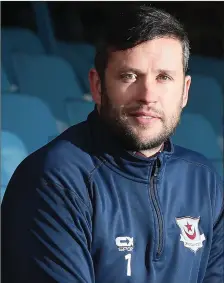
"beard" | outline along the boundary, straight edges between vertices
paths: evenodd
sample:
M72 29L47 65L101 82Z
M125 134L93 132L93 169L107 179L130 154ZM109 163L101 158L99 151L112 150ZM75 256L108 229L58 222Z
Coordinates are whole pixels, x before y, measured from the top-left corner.
M126 150L134 151L138 151L150 150L158 147L162 145L169 137L173 135L180 121L182 110L182 102L183 94L180 100L173 115L168 118L165 115L163 111L159 110L154 107L149 107L144 104L139 102L130 106L120 106L118 107L114 105L108 95L107 91L104 89L101 100L100 115L101 118L109 129L113 132L118 140L119 140ZM156 133L150 134L143 138L141 135L141 131L146 131L150 129L153 131L153 126L143 125L135 125L129 122L128 118L131 112L143 111L143 109L152 112L160 117L160 121L158 122L162 124L161 130Z

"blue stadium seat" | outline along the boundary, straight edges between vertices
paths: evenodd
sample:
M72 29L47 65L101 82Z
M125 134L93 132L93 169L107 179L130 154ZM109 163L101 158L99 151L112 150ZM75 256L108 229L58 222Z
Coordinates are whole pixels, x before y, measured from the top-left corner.
M87 119L87 116L94 110L95 104L91 100L90 98L88 102L88 98L84 98L78 99L68 99L66 102L66 106L70 122L71 125L74 125L78 123L82 122Z
M4 92L10 92L10 83L8 79L7 74L6 75L5 71L1 66L1 91Z
M92 45L88 44L72 44L64 42L58 42L58 50L59 54L58 55L62 57L66 60L72 65L73 69L77 76L85 93L89 93L90 91L89 82L88 77L89 71L94 65L95 49Z
M67 62L59 57L43 55L30 55L22 53L13 53L13 61L14 67L17 77L19 87L22 92L27 93L35 97L39 97L47 104L54 116L59 126L58 131L62 132L70 126L67 113L66 111L65 100L69 98L81 98L83 94L72 68Z
M8 79L8 77L3 67L1 67L1 92L4 92L9 93L18 91L18 87L14 84L11 84Z
M1 201L2 201L6 188L11 177L17 167L28 154L28 152L24 144L23 143L17 136L10 132L2 130L1 135L1 195Z
M205 76L209 77L213 77L218 83L224 87L224 60L211 57L205 57L197 55L194 55L190 56L189 64L190 74L194 75L195 74L205 75Z
M22 141L26 148L29 154L35 151L39 148L47 143L59 134L56 127L56 122L47 106L38 98L23 94L18 93L12 94L2 94L2 130L7 131L15 135Z
M196 74L192 76L192 82L189 93L189 99L185 112L200 114L206 118L210 123L217 136L222 136L223 130L222 131L223 125L223 107L224 109L223 100L224 96L222 92L222 88L221 87L216 80L210 77Z
M2 28L1 31L1 40L2 64L5 69L6 72L11 83L17 84L15 73L13 68L11 55L13 51L14 52L19 51L30 54L44 54L45 52L44 48L42 44L37 35L35 35L32 31L27 29L14 27L15 28Z
M206 118L199 114L186 113L184 111L182 115L181 121L173 137L173 142L179 145L198 152L202 154L212 161L218 172L223 176L222 150L218 142L218 137L215 133L211 124Z

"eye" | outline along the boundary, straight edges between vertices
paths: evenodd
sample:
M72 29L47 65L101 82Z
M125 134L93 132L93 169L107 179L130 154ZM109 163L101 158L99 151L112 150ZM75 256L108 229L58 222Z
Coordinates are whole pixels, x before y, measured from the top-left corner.
M132 81L136 80L137 76L136 74L132 73L123 73L125 74L121 74L121 79L125 81L125 82Z
M161 74L157 76L157 80L164 81L168 81L173 79L167 75L163 74Z

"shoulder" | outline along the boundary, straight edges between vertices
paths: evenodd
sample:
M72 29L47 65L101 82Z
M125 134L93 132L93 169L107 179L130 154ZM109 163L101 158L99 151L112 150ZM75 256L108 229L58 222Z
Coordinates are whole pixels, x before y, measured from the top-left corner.
M13 176L13 185L18 187L25 183L24 180L26 180L26 184L22 186L29 187L31 190L38 186L43 186L43 184L56 190L68 191L79 198L85 203L89 203L88 182L91 173L97 165L97 159L94 159L92 153L92 147L91 136L89 132L88 123L84 122L71 127L52 141L28 156L18 167Z
M80 167L84 166L86 171L91 171L94 165L91 161L91 154L92 150L91 135L88 128L88 123L84 122L71 127L50 142L27 157L22 163L24 164L32 164L45 170L51 170L54 168L61 170L70 166L75 167Z
M93 170L94 166L92 159L93 146L91 134L89 130L87 122L84 122L77 125L71 127L46 146L46 149L43 148L44 156L45 160L44 161L44 165L46 169L54 167L61 170L70 166L79 168L80 170L85 169L86 172Z
M196 151L191 150L184 147L178 146L179 145L174 145L174 152L171 159L176 160L190 166L195 169L197 168L199 169L200 167L202 171L212 174L219 175L212 161L210 160L204 155ZM220 159L221 161L221 156Z

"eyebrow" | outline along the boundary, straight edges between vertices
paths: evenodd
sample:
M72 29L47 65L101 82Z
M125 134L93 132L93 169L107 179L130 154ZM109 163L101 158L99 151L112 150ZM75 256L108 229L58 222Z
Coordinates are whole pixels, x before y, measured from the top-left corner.
M139 74L144 74L144 72L143 72L139 69L127 66L121 66L123 67L119 68L119 72L131 72Z
M177 72L178 71L166 69L157 69L156 72L159 73L168 74L175 75Z
M143 73L141 69L140 71L140 69L127 66L123 66L118 70L121 72L127 72L127 71L135 73L144 75L144 71ZM165 69L155 69L155 71L153 72L157 73L168 74L172 75L176 75L177 71L173 70Z

